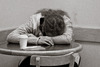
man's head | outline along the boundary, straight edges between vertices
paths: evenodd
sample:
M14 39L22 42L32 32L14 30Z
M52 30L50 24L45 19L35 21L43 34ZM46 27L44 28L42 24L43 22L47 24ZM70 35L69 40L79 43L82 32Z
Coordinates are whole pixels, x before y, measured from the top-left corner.
M64 16L64 15L68 17L69 18L70 18L67 12L64 11L59 9L58 10L50 9L42 9L38 11L37 10L36 14L39 13L43 14L41 15L45 17L52 14L55 15L53 14L57 15Z
M44 36L55 36L62 35L64 32L65 24L63 18L59 15L55 15L51 14L53 15L49 15L44 18L41 18L40 22L41 20L40 25L40 29L42 32Z
M44 16L45 17L51 15L56 11L52 9L40 9L42 10L38 10L36 13L36 14L41 13L43 17Z
M42 15L43 17L44 15L44 18L40 18L40 29L44 35L49 36L55 36L60 35L64 33L65 25L63 16L65 15L66 16L69 18L70 18L67 12L66 12L62 10L46 9L42 9L36 12L37 13L41 13Z
M62 10L55 10L55 12L54 13L58 15L63 16L65 15L66 17L70 18L67 12L66 12Z

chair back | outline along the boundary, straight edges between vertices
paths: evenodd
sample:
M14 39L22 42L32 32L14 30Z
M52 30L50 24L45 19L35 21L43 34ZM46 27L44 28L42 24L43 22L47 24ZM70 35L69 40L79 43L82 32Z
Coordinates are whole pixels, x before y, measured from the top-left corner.
M70 66L73 67L74 67L74 58L72 54L74 53L72 52L69 53L64 55L56 56L33 56L35 55L32 56L30 61L30 65L36 65L36 67L45 66L56 66L68 64L70 63Z

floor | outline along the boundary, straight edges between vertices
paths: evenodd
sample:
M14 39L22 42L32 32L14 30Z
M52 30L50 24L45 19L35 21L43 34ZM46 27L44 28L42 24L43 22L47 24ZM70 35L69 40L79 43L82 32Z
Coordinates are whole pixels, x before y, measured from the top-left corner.
M100 67L100 43L90 42L79 42L81 45L82 43L83 49L80 53L82 58L81 62L80 67Z

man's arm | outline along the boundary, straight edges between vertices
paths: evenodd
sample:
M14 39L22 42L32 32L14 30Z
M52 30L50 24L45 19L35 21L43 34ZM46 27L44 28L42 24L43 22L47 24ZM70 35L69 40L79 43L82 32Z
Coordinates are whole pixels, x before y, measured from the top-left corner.
M29 33L33 33L34 32L33 27L34 23L33 25L33 20L34 19L30 18L29 22L24 24L20 26L9 34L7 37L7 41L13 43L19 43L19 36L25 34L28 36L28 43L30 43L35 44L35 43L37 39L38 38L34 35Z
M52 37L52 39L54 42L54 44L70 44L72 41L73 34L73 30L72 23L71 23L69 18L65 16L62 18L64 18L65 26L65 31L62 35L58 36Z
M41 15L41 13L35 15L33 15L30 17L30 21L28 23L22 25L8 35L7 39L7 41L12 43L19 43L19 36L25 34L28 36L28 42L29 44L48 44L48 45L51 45L52 44L52 42L49 42L49 40L47 39L45 40L45 39L39 39L40 38L35 36L35 33L38 33L37 27L39 26L40 18L44 16ZM37 41L39 42L37 43ZM38 41L39 40L39 41Z

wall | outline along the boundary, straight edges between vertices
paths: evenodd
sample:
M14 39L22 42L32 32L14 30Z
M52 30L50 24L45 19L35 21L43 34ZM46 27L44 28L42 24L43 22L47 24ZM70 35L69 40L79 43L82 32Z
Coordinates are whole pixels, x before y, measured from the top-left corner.
M49 0L0 0L0 30L8 29L9 28L13 28L19 26L19 25L24 23L28 21L30 15L31 16L36 11L42 8L45 8L62 9L66 11L70 14L73 24L76 27L91 28L95 29L93 28L98 29L96 28L100 29L100 21L99 16L100 18L99 11L100 13L100 8L99 4L100 0L51 0L53 1ZM99 59L98 59L100 55L98 51L99 51L99 42L98 45L95 45L95 43L91 43L94 45L88 44L84 43L86 44L81 44L85 47L83 47L83 51L81 52L82 58L81 66L79 67L96 67L100 66L99 63ZM20 59L21 58L13 56L9 56L1 55L0 53L0 67L15 67L13 66L17 67L17 65ZM97 53L97 54L94 53L98 52ZM89 50L90 52L87 51ZM97 59L94 59L95 58Z
M100 1L98 0L51 0L53 1L49 0L0 0L0 29L4 29L9 28L16 27L23 23L27 22L27 21L32 14L38 10L42 8L51 8L62 9L68 12L70 15L72 19L73 23L74 26L83 27L96 28L100 28L100 18L99 20L100 14L99 16L100 8L99 3Z

